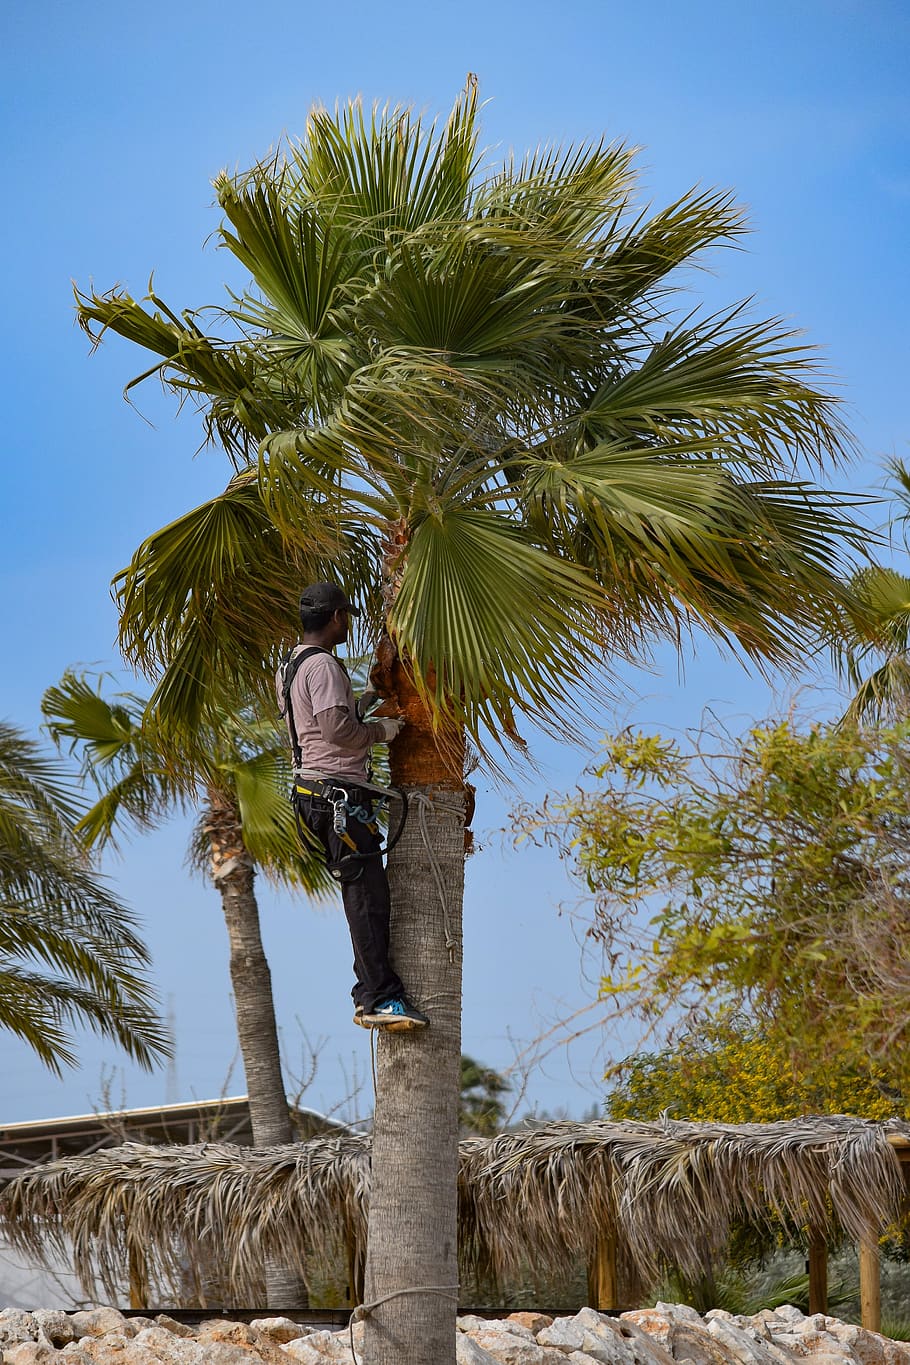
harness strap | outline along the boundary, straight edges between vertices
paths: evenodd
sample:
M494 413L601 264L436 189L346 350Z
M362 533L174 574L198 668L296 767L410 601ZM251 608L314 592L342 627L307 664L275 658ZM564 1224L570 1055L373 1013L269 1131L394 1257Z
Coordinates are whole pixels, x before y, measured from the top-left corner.
M347 671L343 663L330 651L318 646L307 646L298 653L294 653L293 649L282 659L282 688L283 706L279 711L280 718L287 718L295 766L297 768L302 767L302 758L291 696L291 689L298 670L305 661L317 654L326 654L338 665L347 677Z

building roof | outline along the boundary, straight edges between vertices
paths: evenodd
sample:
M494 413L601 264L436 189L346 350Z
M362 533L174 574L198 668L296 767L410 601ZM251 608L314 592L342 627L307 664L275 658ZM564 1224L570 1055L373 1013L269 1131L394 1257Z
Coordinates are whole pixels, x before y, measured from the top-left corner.
M0 1126L0 1180L6 1180L30 1168L66 1156L81 1156L128 1141L156 1145L190 1144L202 1141L228 1142L243 1146L253 1145L247 1095L199 1101L20 1122ZM347 1131L345 1126L314 1110L292 1107L291 1115L299 1140Z

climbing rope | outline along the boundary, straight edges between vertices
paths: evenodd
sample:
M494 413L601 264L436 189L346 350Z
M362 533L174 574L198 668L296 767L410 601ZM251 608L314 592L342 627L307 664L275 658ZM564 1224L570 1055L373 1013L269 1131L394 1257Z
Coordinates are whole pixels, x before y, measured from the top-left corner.
M354 1345L353 1327L355 1322L364 1319L378 1307L387 1302L401 1296L424 1293L437 1294L453 1300L457 1307L460 1285L450 1286L425 1285L399 1289L391 1292L367 1304L358 1305L353 1309L349 1322L350 1346L355 1365L357 1365L357 1357Z
M446 946L450 962L454 963L458 943L452 931L449 916L449 904L443 875L430 840L427 824L427 813L433 810L463 818L463 806L457 806L433 799L422 792L411 792L410 801L416 808L418 819L418 828L428 859L443 913L443 924Z

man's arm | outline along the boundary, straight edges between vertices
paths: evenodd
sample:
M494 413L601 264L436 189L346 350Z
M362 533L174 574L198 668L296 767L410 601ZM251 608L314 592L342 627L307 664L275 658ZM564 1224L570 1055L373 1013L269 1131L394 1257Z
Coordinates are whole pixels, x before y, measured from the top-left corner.
M322 738L325 742L357 754L362 754L375 743L388 742L395 738L405 724L403 720L391 718L381 718L363 723L346 707L337 706L318 712L315 717Z

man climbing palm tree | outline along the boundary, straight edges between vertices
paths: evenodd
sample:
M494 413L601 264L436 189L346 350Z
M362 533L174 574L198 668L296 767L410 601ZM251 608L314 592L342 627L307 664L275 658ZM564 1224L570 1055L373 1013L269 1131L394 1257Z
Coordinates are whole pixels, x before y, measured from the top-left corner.
M403 984L389 961L390 896L369 782L368 759L373 743L393 741L405 723L397 718L362 719L377 694L367 692L356 704L345 665L332 652L348 639L349 617L360 613L335 583L317 583L304 588L299 602L303 639L290 655L276 678L281 710L287 720L295 761L295 806L299 819L323 847L329 870L340 886L354 951L354 1022L366 1027L382 1027L398 1031L427 1026L428 1019L406 999Z

